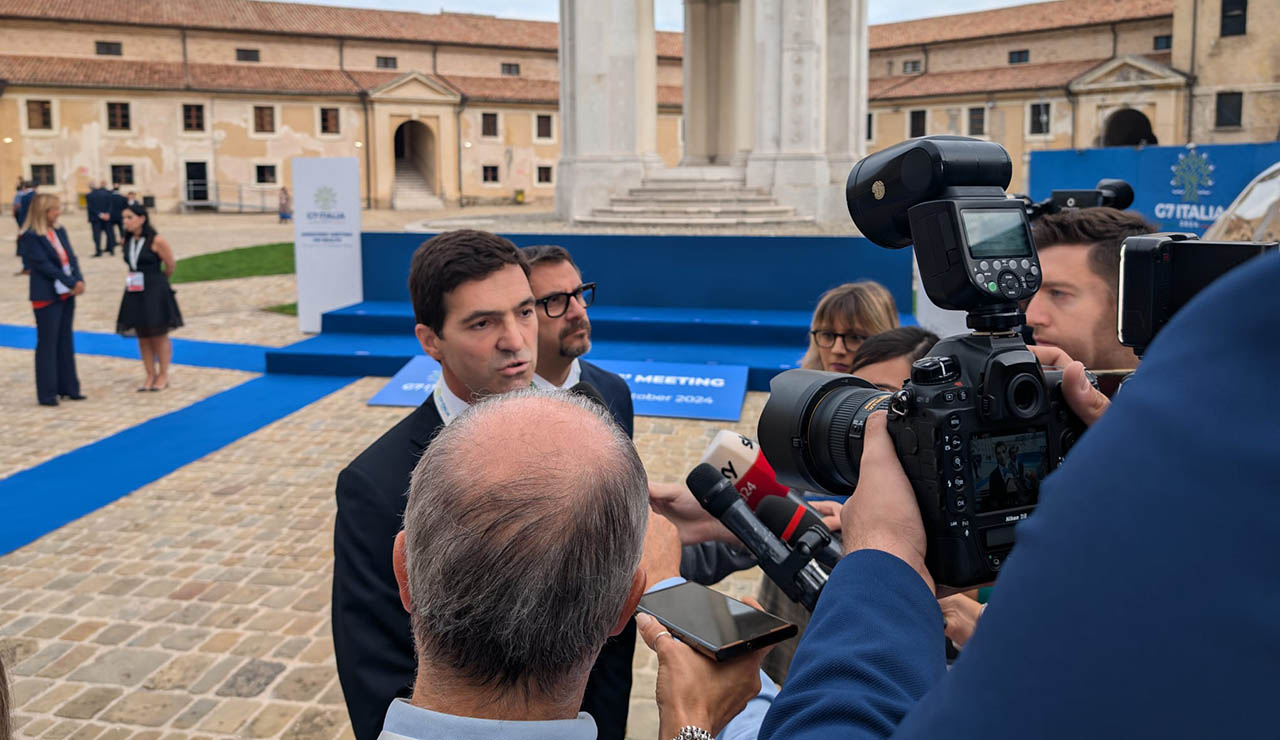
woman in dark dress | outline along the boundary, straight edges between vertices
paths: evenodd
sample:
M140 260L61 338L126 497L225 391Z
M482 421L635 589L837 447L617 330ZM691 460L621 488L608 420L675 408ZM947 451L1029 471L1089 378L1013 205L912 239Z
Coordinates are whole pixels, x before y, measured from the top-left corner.
M127 237L122 251L129 271L117 321L117 332L124 336L137 336L147 379L138 391L159 391L168 387L172 348L168 332L183 325L182 317L168 279L177 264L168 241L157 234L145 208L138 203L124 208L122 222Z

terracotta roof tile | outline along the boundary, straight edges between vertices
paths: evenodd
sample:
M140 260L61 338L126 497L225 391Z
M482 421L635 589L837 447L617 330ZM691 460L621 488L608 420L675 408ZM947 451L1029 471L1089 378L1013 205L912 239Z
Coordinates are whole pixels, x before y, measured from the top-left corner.
M284 92L294 94L358 95L360 88L340 70L239 65L205 64L190 64L190 86L195 89L260 93L267 92Z
M883 79L902 81L870 96L872 100L888 100L905 98L1005 91L1065 88L1070 81L1107 60L1098 59L1084 61L1034 65L1023 65L988 69L933 73L904 77Z
M874 50L926 44L938 42L1046 30L1050 29L1170 16L1173 11L1173 0L1057 0L984 11L946 15L895 23L873 25L869 27L869 47Z
M63 86L128 89L181 88L185 84L181 62L157 62L66 58L58 57L0 55L0 78L11 84L41 84Z
M252 0L0 0L0 16L123 24L145 23L149 25L242 32L261 32L400 41L432 42L555 51L559 44L557 23L496 18L491 16L446 12L431 14ZM679 57L682 47L682 34L659 31L656 41L659 56Z
M442 78L464 94L469 100L479 102L496 102L544 104L554 105L558 104L559 82L555 80L525 79L505 77L473 77L452 75Z

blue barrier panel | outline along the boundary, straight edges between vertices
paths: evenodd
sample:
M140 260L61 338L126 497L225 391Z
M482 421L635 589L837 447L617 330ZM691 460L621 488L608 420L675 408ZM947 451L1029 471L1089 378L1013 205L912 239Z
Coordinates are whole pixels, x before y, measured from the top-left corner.
M440 364L427 355L417 355L404 365L383 388L368 401L369 406L398 406L417 407L429 397L440 377Z
M1107 148L1084 150L1035 151L1031 153L1029 176L1030 196L1037 200L1048 197L1052 189L1089 189L1101 178L1122 178L1134 186L1135 198L1132 208L1164 230L1202 234L1255 176L1280 159L1280 142L1251 144L1203 145L1188 147Z
M911 251L883 249L860 237L791 236L673 236L580 234L505 234L518 246L552 243L565 247L573 256L585 279L599 283L598 305L812 311L821 292L842 283L864 279L877 280L890 290L900 311L910 313L912 305ZM407 279L412 251L434 234L366 232L363 236L364 301L409 301Z

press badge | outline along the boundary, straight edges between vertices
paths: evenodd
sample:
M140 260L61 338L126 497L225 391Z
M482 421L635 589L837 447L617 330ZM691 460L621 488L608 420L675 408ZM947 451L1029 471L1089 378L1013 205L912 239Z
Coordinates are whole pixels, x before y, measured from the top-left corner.
M126 292L142 292L144 289L144 276L142 272L128 272L126 278Z

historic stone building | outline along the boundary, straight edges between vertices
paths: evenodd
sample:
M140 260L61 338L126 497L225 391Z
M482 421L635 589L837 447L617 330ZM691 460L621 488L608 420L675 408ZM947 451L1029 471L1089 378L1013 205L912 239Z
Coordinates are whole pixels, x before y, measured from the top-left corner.
M425 207L440 203L551 199L568 218L625 218L650 206L678 212L667 193L707 186L704 208L821 219L842 219L839 190L856 157L913 136L946 133L992 138L1008 148L1016 167L1012 189L1024 189L1027 155L1035 149L1274 140L1280 130L1280 3L1239 0L1065 0L867 27L865 0L685 0L685 34L654 32L651 0L561 0L562 25L455 13L425 14L237 0L169 0L165 2L0 0L0 196L8 200L17 177L33 178L73 201L91 180L114 179L170 210L184 203L272 209L294 155L356 156L361 162L363 196L373 207ZM653 200L628 192L647 184Z
M11 199L17 177L33 178L73 202L91 180L111 179L171 210L184 203L275 209L279 186L290 183L289 159L296 156L356 156L362 165L362 195L372 207L427 207L437 203L551 199L554 192L561 143L556 24L452 13L425 14L235 0L173 0L140 4L123 0L96 0L77 4L0 0L0 193ZM680 34L658 33L655 40L658 61L651 98L655 107L657 154L674 165L679 159Z

